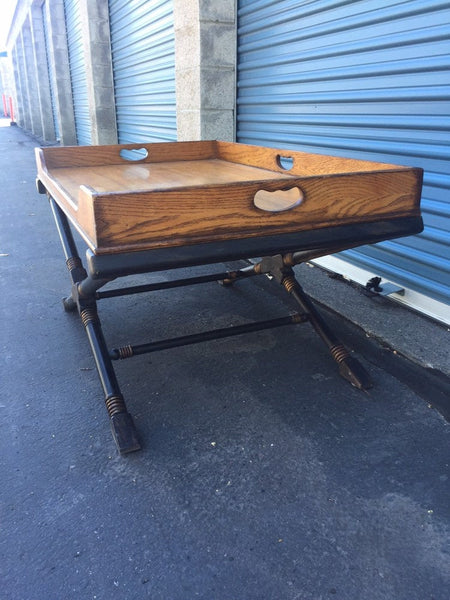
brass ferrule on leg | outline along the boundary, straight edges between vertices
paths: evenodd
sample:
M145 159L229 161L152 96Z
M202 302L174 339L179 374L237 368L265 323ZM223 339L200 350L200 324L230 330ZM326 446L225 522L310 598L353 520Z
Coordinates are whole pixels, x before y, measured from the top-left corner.
M105 399L105 404L110 418L119 413L123 413L127 412L125 404L122 395L112 395Z
M121 347L117 349L118 353L118 358L120 359L124 359L132 357L134 353L133 351L133 347L130 345L126 345L128 346Z
M295 289L297 288L298 284L298 283L293 275L289 275L285 277L284 277L282 281L282 284L288 293L290 293Z
M84 326L85 326L86 328L89 323L94 322L98 320L98 315L96 309L91 307L92 308L85 308L81 310L80 315L82 321Z
M302 323L308 320L308 316L304 313L305 314L299 313L295 313L291 315L291 317L292 323L297 324Z
M332 356L337 363L341 363L342 362L346 359L350 357L350 353L348 351L342 344L331 346L330 351L332 355Z
M229 272L228 273L228 277L221 280L222 285L226 286L230 286L236 281L238 277L238 273L235 271L231 271Z
M70 272L78 268L83 268L82 265L81 259L78 257L69 257L66 261L66 265L69 271Z
M288 253L284 255L283 256L283 264L290 267L294 266L296 263L294 259L294 257L292 253Z

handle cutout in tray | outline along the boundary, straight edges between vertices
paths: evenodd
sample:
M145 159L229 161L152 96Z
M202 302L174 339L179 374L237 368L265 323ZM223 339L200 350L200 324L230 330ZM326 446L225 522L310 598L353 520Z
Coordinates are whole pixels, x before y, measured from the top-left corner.
M146 148L140 148L136 149L122 149L119 154L125 160L131 162L135 162L145 160L148 156L148 152Z
M287 156L277 155L276 158L277 165L284 170L291 170L294 164L294 160L293 157Z
M281 212L289 210L301 204L304 198L302 190L298 187L294 187L286 190L276 190L272 192L265 190L259 190L254 197L254 205L259 209L270 212Z

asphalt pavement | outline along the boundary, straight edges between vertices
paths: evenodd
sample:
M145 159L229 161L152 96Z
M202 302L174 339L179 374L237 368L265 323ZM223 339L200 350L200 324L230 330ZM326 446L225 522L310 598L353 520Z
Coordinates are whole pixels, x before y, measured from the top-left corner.
M34 149L40 143L3 119L0 125L0 298L1 314L0 479L0 600L327 600L448 600L450 585L450 530L448 329L401 307L367 298L359 290L304 264L297 272L331 324L369 372L376 385L367 393L357 390L339 376L334 362L308 323L153 353L117 363L117 374L144 448L124 457L118 455L111 436L99 381L79 316L64 312L61 299L69 290L69 278L47 199L36 192ZM282 316L293 307L278 285L261 276L224 288L216 283L101 301L100 310L105 336L112 347ZM175 277L174 271L149 276L153 281ZM339 306L359 307L347 315Z

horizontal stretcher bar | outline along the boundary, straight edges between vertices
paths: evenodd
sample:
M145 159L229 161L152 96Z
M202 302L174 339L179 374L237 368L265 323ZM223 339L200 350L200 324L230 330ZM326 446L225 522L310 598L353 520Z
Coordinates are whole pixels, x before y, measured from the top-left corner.
M236 280L256 275L253 266L230 272L224 272L213 274L167 281L107 290L96 292L95 296L96 300L148 292L176 288L203 283L227 280L231 279Z
M110 358L114 360L129 358L135 356L171 348L189 345L243 334L288 325L301 323L310 320L307 314L294 313L292 315L275 319L250 323L242 325L208 331L201 333L157 341L135 346L129 345L124 347L111 349Z

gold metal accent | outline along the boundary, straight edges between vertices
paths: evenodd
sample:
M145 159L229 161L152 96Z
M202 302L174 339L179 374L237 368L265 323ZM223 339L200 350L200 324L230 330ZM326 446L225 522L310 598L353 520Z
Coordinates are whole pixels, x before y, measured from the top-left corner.
M66 261L67 269L68 267L69 272L77 268L78 268L82 267L82 263L80 258L78 257L69 257Z
M106 407L110 418L116 414L126 412L126 408L122 395L114 395L105 399Z
M119 356L120 360L121 359L129 358L133 356L133 348L130 344L126 346L118 348Z
M237 279L238 275L237 271L231 271L227 273L228 277L223 279L220 283L225 286L229 286L233 284Z
M86 308L81 311L80 316L84 326L87 327L87 325L91 322L96 321L98 318L97 312L95 308Z
M291 267L295 265L296 264L292 253L288 253L283 256L283 263L285 266L289 266Z
M291 316L292 323L296 324L301 323L303 323L306 319L307 318L306 315L299 313L293 313Z
M350 353L348 351L342 344L337 344L339 345L331 346L330 351L335 361L339 363L350 357Z
M291 275L286 277L282 280L282 283L288 293L290 293L294 290L297 285L297 282L294 276Z

